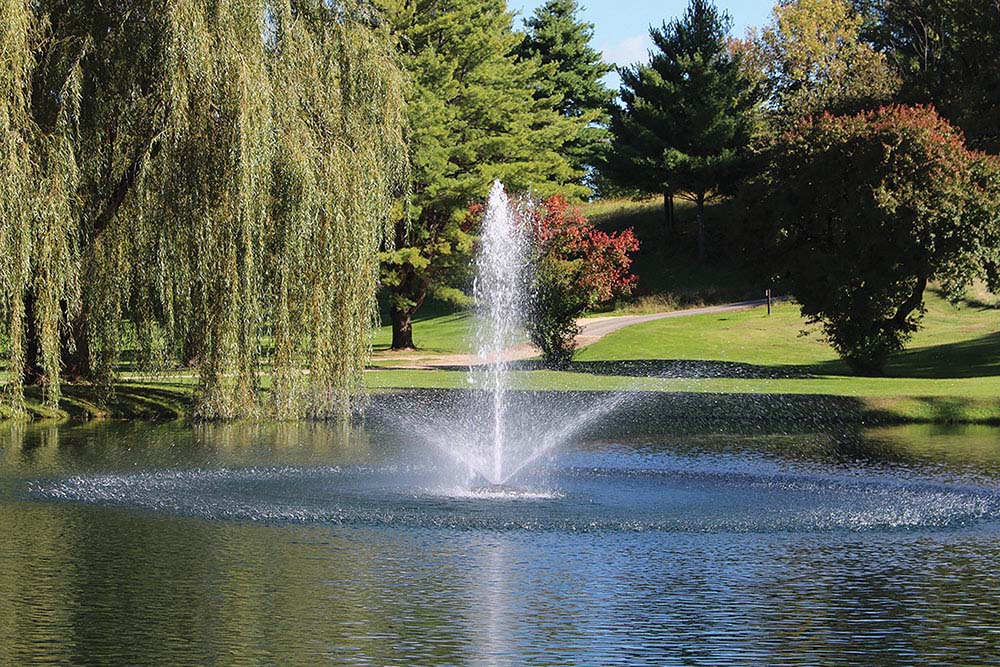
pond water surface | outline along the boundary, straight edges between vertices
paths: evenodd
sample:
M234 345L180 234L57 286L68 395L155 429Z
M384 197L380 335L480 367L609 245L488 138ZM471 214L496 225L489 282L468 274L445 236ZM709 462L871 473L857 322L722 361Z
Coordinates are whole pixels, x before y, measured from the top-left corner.
M0 665L621 665L864 664L897 665L1000 664L1000 430L984 427L815 430L662 427L625 438L595 432L557 452L509 490L467 487L435 450L375 425L350 431L311 425L206 426L94 423L55 427L4 427L0 438Z

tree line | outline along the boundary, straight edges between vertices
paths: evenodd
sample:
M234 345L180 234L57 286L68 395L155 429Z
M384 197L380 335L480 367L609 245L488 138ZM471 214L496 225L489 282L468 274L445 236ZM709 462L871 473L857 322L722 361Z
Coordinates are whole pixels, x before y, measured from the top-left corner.
M769 24L742 40L731 37L731 19L708 0L691 0L684 15L649 31L654 45L648 62L622 69L621 104L611 108L612 145L603 168L611 184L625 191L663 195L666 233L671 233L673 196L679 194L697 202L698 258L706 254L703 211L707 197L735 198L745 254L764 268L760 278L785 289L801 304L803 315L821 324L831 344L856 372L880 374L889 355L901 349L921 322L924 289L933 280L956 301L970 282L981 279L996 288L1000 224L1000 74L1000 5L968 0L779 0Z
M549 0L519 26L504 0L121 0L0 0L0 292L0 346L8 351L7 403L22 411L25 386L40 385L48 402L56 403L64 377L110 385L123 360L142 368L184 365L198 373L197 413L204 417L329 415L340 411L360 383L379 286L387 296L395 348L413 346L412 317L429 296L463 303L475 233L467 212L498 177L512 189L572 201L615 193L663 196L665 234L672 234L674 197L696 202L699 256L712 253L702 210L715 197L739 201L748 247L800 301L806 314L823 322L833 343L858 369L875 370L918 324L925 282L935 280L955 294L970 279L995 277L998 127L1000 9L971 0L781 0L768 26L742 40L731 35L731 18L706 0L692 0L684 14L653 28L649 61L618 69L623 84L617 94L602 83L608 72L575 0ZM548 267L580 268L568 240ZM261 391L265 371L274 387Z
M518 35L503 1L483 0L467 3L428 0L404 3L389 12L404 43L404 65L411 73L416 99L433 101L410 107L415 217L397 222L397 244L383 256L382 281L389 293L394 348L413 347L412 317L427 296L464 303L465 257L474 240L462 208L498 176L515 189L530 189L544 197L557 192L571 200L594 195L663 196L663 235L673 237L675 197L694 202L698 259L710 254L704 211L714 198L735 202L744 255L766 269L759 278L796 296L806 316L822 324L834 348L859 372L876 373L919 325L926 283L936 280L953 299L974 279L996 283L997 167L1000 133L1000 6L975 0L778 0L769 23L741 38L732 35L732 18L709 0L691 0L683 15L649 28L652 47L645 62L616 69L622 81L616 95L602 81L610 69L591 45L593 26L581 20L575 0L550 0L535 11ZM508 39L489 57L465 59L463 48L502 33ZM500 106L509 100L501 123L476 105ZM570 340L568 323L552 340ZM566 349L548 356L565 360ZM463 25L466 11L477 19Z

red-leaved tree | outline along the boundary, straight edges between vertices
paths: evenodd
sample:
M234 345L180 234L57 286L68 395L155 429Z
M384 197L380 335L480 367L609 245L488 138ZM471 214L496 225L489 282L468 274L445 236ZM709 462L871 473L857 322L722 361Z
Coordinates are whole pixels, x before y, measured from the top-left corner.
M542 350L544 363L551 367L562 367L571 360L575 347L575 338L579 331L576 320L584 311L602 306L631 293L639 279L630 272L631 254L639 249L639 243L632 229L610 234L597 229L586 220L579 208L570 204L558 196L552 196L534 208L531 221L535 244L535 275L532 292L532 302L527 321L527 329L532 342Z
M833 348L860 374L881 374L890 355L901 350L919 326L924 309L924 290L934 280L952 297L958 297L966 285L977 278L997 276L1000 233L1000 165L995 158L968 151L961 133L929 107L892 106L848 116L822 115L804 120L766 152L767 166L746 193L748 236L764 241L768 267L798 301L805 316L821 324Z

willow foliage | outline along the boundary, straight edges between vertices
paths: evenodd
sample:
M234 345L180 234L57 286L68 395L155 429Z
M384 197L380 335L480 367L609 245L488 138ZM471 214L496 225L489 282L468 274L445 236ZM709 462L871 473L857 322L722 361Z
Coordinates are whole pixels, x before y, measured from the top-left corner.
M75 227L77 172L75 151L72 140L79 105L81 73L79 62L70 62L58 87L49 94L54 99L48 127L39 127L32 114L32 84L36 69L33 46L46 27L26 0L1 0L0 9L0 99L0 255L0 310L3 314L12 370L23 367L26 347L30 345L38 358L37 370L44 375L47 400L53 404L59 400L60 326L77 304L78 282ZM14 413L24 413L22 374L13 371L7 392Z
M388 37L363 7L315 0L173 0L163 3L137 1L106 9L95 3L73 3L69 10L25 19L48 20L79 60L86 85L71 146L80 151L79 212L63 209L56 216L76 232L79 262L84 290L77 300L69 284L61 284L69 345L84 352L91 375L109 378L119 357L124 333L134 331L148 358L183 360L197 366L201 380L196 414L205 418L228 418L265 413L283 417L341 415L359 382L374 316L378 250L386 236L390 209L406 181L402 84ZM274 385L269 403L261 400L260 374L273 367ZM12 367L20 367L20 341L12 340ZM4 298L16 292L5 273ZM73 164L70 154L58 154L60 164ZM15 302L4 308L16 316Z
M29 143L28 106L32 60L29 39L32 17L25 0L1 0L0 13L7 18L0 22L0 251L5 259L0 262L0 307L6 315L5 331L11 351L11 363L19 367L23 358L23 288L30 274L30 233L33 214L29 195L33 173ZM12 386L8 389L18 411L23 411L22 384L20 375L14 373Z

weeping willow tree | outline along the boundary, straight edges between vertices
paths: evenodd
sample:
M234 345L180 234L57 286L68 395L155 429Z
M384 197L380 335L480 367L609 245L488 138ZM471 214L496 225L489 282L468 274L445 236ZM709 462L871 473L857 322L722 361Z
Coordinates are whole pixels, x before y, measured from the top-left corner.
M121 353L124 333L134 332L149 353L159 340L169 356L196 365L201 379L196 412L203 418L227 418L265 413L283 417L340 415L358 386L374 317L377 253L388 231L391 208L406 180L402 86L389 38L364 6L318 0L139 0L105 7L95 2L55 3L36 15L20 4L26 24L46 25L53 45L32 76L30 58L20 79L23 101L11 103L10 142L49 110L40 107L38 91L53 91L52 81L64 79L63 107L46 131L53 164L82 166L80 171L46 168L45 160L31 159L2 186L11 190L33 186L42 172L78 185L61 208L49 207L71 241L45 262L68 269L54 285L55 301L29 285L39 323L56 325L46 346L49 396L58 398L58 368L73 366L92 378L110 379ZM18 340L16 281L38 282L40 264L34 258L14 275L3 275L4 307L10 315L11 369L25 366L21 350L30 350L31 342ZM44 229L45 217L22 212L4 230L3 243L24 229ZM262 399L260 376L265 369L274 373L270 400ZM29 259L39 255L28 240L18 246ZM30 55L31 25L18 31ZM21 396L20 380L11 383L11 395ZM28 79L33 79L34 96L28 99Z
M14 414L24 414L23 388L26 380L44 384L48 403L59 401L60 327L78 304L77 246L75 233L77 172L72 136L80 98L81 71L78 62L72 63L59 84L49 95L54 101L46 118L35 118L32 107L32 82L37 69L33 50L44 25L30 3L24 0L0 0L0 91L0 255L0 309L9 356L10 380L5 394ZM29 352L34 361L22 374Z
M314 4L311 9L286 3L276 8L274 19L272 77L282 95L276 97L276 144L273 158L272 217L276 224L271 246L276 263L274 272L275 410L285 416L304 404L310 416L326 416L331 409L343 404L346 391L360 382L362 366L356 362L367 357L371 324L378 318L374 298L379 272L378 252L392 231L392 206L408 177L405 167L403 80L392 58L387 33L351 28L351 21L343 14L329 21L327 8ZM309 384L305 387L300 369L308 369Z
M28 134L30 130L29 115L30 77L33 64L29 37L32 27L32 15L24 0L0 0L0 12L6 19L0 22L0 251L5 259L0 264L0 306L5 314L4 331L10 351L11 368L20 368L23 363L23 327L24 313L23 294L30 275L30 238L34 212L30 196L33 175L32 154ZM8 388L9 398L18 413L23 412L23 381L20 373L13 372Z

